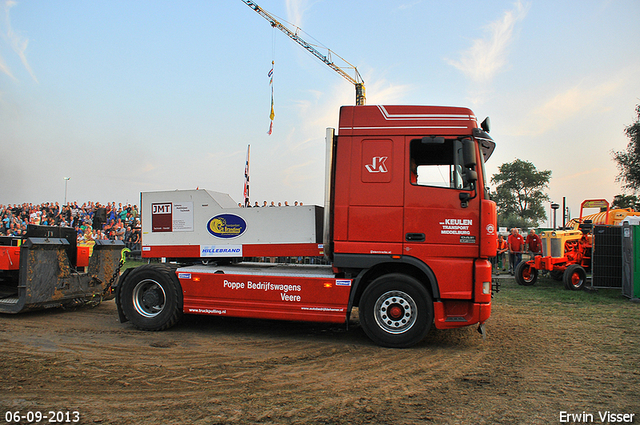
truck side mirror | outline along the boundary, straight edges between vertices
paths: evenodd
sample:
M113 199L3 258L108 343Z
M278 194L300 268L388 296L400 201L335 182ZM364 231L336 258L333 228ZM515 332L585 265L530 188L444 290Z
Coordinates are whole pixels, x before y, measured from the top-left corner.
M491 125L490 124L490 118L488 117L486 117L484 121L481 123L481 127L485 132L489 133Z
M474 183L477 182L478 179L477 172L472 170L469 170L465 171L465 177L466 181L470 183Z
M472 170L466 169L464 175L464 180L468 183L472 184L474 192L473 196L468 192L460 192L459 197L461 204L459 205L463 208L467 208L470 200L476 198L477 194L475 190L475 184L477 181L477 172Z
M460 192L462 193L459 193L460 206L463 208L467 208L469 200L473 198L471 196L469 193L465 192Z
M469 169L473 169L477 166L475 147L475 143L470 139L462 139L463 147L463 155L464 167ZM476 179L477 181L477 174Z

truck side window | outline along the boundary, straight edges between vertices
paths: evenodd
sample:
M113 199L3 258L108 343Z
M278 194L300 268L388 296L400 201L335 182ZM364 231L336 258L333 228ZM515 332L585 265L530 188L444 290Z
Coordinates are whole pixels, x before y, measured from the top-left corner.
M468 190L472 189L471 183L465 181L465 170L463 164L462 150L456 139L445 139L443 143L424 143L422 139L413 139L410 145L410 168L411 184L422 186L430 186Z

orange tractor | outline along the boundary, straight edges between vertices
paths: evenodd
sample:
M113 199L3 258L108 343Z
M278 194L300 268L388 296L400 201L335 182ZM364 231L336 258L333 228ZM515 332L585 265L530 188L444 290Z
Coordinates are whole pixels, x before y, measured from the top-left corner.
M571 220L565 228L570 230L558 230L546 231L541 234L542 244L542 255L525 262L521 262L515 269L515 279L518 284L527 286L532 285L537 281L539 271L547 271L553 279L563 281L566 288L572 290L583 289L587 275L591 268L591 260L593 244L593 225L597 224L608 225L619 225L628 215L640 215L631 209L622 209L610 210L608 201L601 199L583 201L581 205L580 218ZM600 213L582 217L584 208L600 208Z

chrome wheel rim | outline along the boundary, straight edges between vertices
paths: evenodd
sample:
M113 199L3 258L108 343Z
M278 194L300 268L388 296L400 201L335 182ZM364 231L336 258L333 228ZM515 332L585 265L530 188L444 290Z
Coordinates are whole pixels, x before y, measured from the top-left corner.
M392 334L400 334L405 332L412 328L416 321L417 317L417 307L415 302L411 296L404 292L395 290L387 292L380 296L376 302L374 308L375 319L379 327L385 331Z
M153 318L163 311L166 301L166 295L162 286L154 280L146 279L137 283L133 290L133 304L136 311L141 315L147 318Z

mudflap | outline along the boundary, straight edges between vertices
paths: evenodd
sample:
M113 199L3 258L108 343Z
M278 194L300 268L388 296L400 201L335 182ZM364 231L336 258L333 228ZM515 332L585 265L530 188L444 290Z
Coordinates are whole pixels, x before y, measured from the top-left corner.
M122 284L126 279L128 275L133 269L130 268L125 270L120 276L113 290L115 296L118 315L120 323L128 322L128 320L122 309L120 300Z
M478 325L477 331L482 335L482 339L485 340L486 338L486 332L485 325L486 324L482 323Z
M70 306L111 299L116 295L111 292L111 285L117 278L123 242L106 240L96 241L88 266L79 271L75 269L69 259L69 242L63 238L46 238L30 237L22 244L20 250L20 263L17 296L0 300L0 313L16 313L39 309Z

